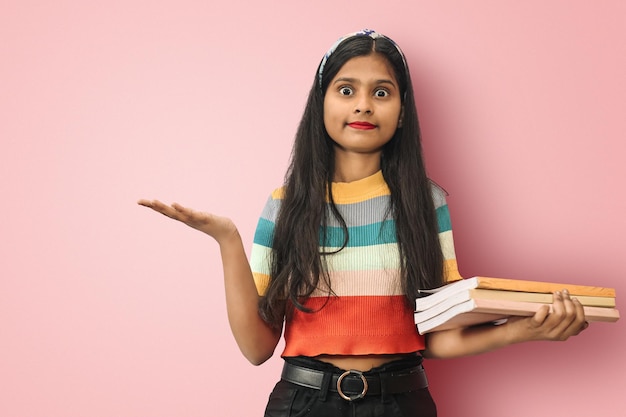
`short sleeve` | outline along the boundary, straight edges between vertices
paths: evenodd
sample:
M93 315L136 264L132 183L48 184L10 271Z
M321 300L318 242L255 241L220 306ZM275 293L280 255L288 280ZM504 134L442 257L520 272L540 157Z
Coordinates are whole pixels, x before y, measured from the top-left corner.
M271 260L272 244L276 219L277 217L281 199L277 197L281 194L277 189L268 199L259 218L255 232L251 251L250 264L259 296L265 294L269 283L271 271Z
M432 182L432 193L437 217L439 232L439 239L444 259L444 282L450 282L463 279L458 270L454 244L451 221L449 210L446 199L447 193L440 187Z

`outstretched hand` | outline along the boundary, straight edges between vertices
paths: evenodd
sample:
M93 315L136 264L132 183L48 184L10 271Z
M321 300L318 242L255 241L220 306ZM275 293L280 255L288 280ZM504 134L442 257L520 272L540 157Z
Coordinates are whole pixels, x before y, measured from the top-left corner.
M147 207L172 219L180 221L188 226L205 233L214 238L219 244L229 237L237 236L238 232L234 224L230 219L209 213L196 211L176 203L169 205L163 203L157 200L147 200L143 199L138 201L138 204Z
M509 319L507 325L511 326L511 330L515 331L518 337L524 340L542 340L563 341L568 339L569 337L577 335L588 327L588 323L585 319L584 309L581 303L575 298L570 297L568 290L554 292L553 299L553 304L550 306L543 306L534 316L524 318L518 317Z

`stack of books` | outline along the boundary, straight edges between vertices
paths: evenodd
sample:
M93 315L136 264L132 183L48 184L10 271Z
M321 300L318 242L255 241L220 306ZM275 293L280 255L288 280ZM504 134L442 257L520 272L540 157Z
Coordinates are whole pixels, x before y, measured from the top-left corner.
M615 322L620 318L615 301L615 289L611 288L536 281L529 281L499 278L482 277L478 276L453 282L433 290L423 290L424 296L416 300L415 320L419 334L441 330L487 323L500 323L513 316L532 316L545 304L552 304L554 291L566 290L583 304L587 321Z

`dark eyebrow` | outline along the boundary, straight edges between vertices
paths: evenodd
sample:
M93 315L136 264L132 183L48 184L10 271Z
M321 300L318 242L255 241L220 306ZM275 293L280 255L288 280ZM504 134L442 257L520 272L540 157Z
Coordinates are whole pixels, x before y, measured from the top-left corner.
M342 77L337 79L336 79L333 84L339 83L341 82L356 83L359 81L355 78L346 77ZM396 83L392 80L388 79L380 79L375 81L377 85L382 84L390 84L396 88L398 88L397 87Z

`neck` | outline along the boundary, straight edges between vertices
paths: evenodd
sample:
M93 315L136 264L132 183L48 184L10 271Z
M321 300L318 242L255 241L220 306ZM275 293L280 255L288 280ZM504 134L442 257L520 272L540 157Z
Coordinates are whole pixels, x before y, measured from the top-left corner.
M380 161L381 153L377 153L364 155L362 154L352 154L336 153L335 158L335 169L333 181L336 182L353 182L370 176L377 172L381 169Z

